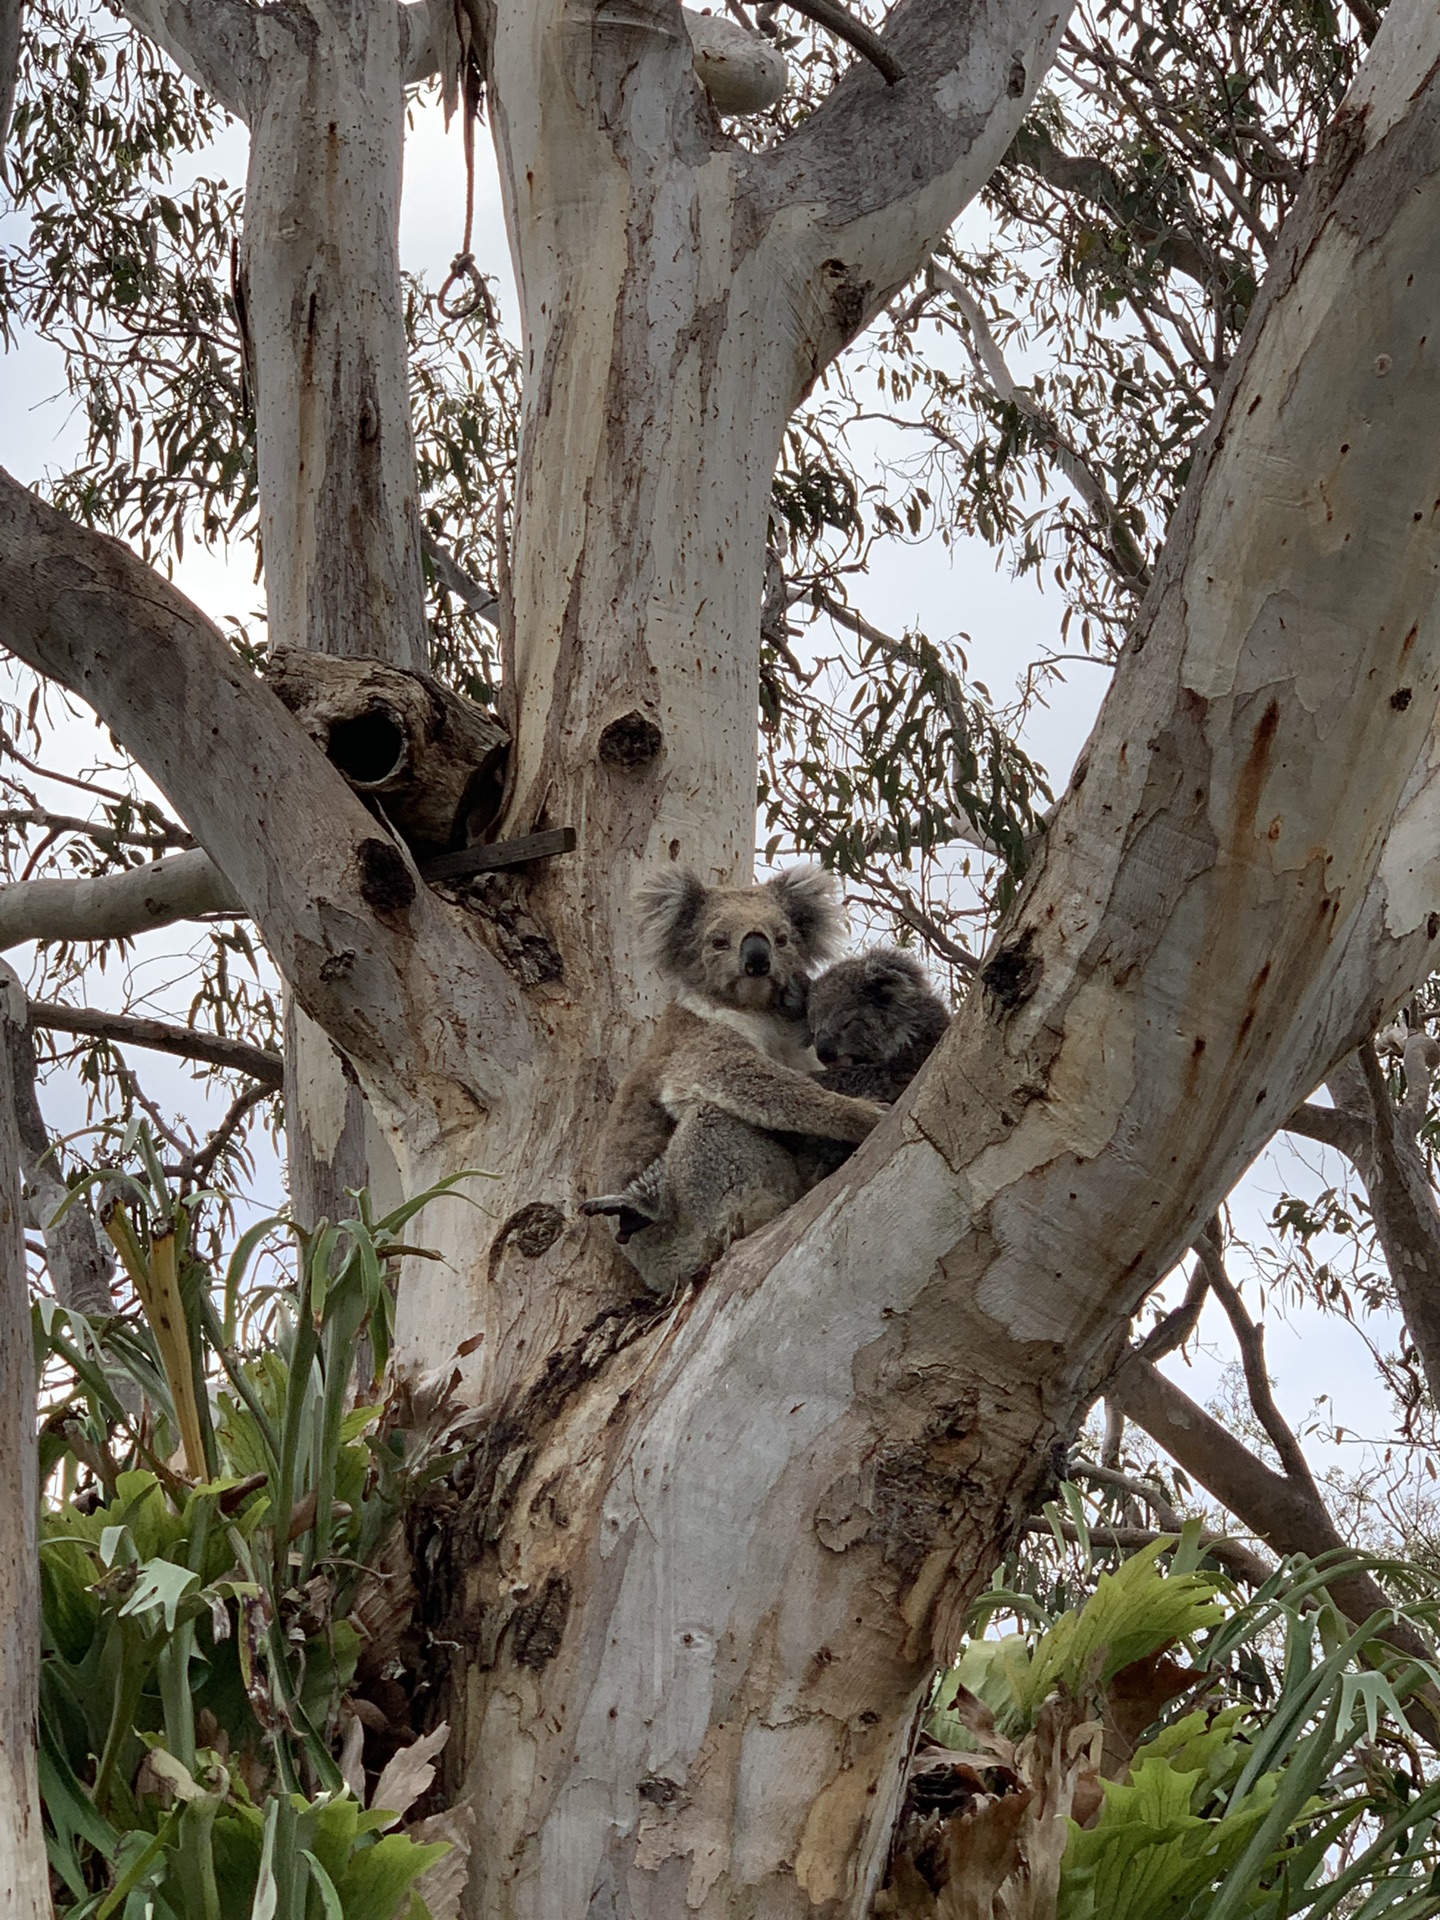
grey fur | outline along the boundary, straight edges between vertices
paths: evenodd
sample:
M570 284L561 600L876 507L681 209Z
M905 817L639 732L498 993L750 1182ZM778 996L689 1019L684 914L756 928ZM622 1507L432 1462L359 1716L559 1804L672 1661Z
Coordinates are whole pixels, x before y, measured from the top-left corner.
M945 1033L950 1021L950 1012L915 958L897 948L874 948L832 966L810 985L808 1020L814 1046L822 1065L818 1083L835 1093L889 1103L898 1099ZM795 1144L803 1192L836 1170L854 1149L820 1138Z
M648 885L641 896L642 932L659 969L680 986L682 995L666 1009L647 1052L619 1088L599 1144L600 1195L584 1203L584 1212L615 1215L626 1255L651 1291L667 1296L684 1279L718 1258L732 1241L756 1230L799 1196L796 1161L773 1136L787 1133L858 1142L882 1112L875 1104L823 1088L813 1079L804 1016L809 970L832 951L844 925L833 881L818 870L801 868L751 889L709 889L691 873L675 871Z

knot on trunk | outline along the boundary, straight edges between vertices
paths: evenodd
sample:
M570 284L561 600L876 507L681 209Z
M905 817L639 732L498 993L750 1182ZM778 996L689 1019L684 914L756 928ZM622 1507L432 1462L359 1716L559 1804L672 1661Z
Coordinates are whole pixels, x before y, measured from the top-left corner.
M450 691L430 676L377 661L340 659L291 649L276 649L265 670L273 691L359 795L382 806L385 817L419 856L482 838L497 816L510 737L486 709Z

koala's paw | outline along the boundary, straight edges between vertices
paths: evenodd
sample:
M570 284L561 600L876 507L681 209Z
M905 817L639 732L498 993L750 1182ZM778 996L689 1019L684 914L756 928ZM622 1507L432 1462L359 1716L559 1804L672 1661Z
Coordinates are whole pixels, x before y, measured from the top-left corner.
M621 1193L601 1196L582 1202L580 1211L587 1216L606 1216L615 1218L617 1243L624 1244L635 1234L654 1224L655 1215L642 1210L636 1203L634 1194L627 1190Z

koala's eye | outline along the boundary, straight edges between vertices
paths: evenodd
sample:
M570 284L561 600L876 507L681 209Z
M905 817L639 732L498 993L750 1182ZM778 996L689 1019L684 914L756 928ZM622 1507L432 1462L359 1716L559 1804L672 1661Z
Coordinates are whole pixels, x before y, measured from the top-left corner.
M718 951L722 951L726 949L730 946L730 941L728 936L720 935L712 938L710 944L712 948Z
M775 944L777 948L784 948L789 944L788 937L782 933L776 935Z

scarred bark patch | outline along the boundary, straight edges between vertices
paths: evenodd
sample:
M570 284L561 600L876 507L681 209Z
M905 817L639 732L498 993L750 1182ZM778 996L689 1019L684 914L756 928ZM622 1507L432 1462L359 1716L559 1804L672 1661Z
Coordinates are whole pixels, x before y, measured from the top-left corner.
M512 1621L512 1654L516 1664L540 1672L559 1651L571 1603L571 1585L564 1574L553 1574L547 1581L540 1595L533 1601L517 1608Z

